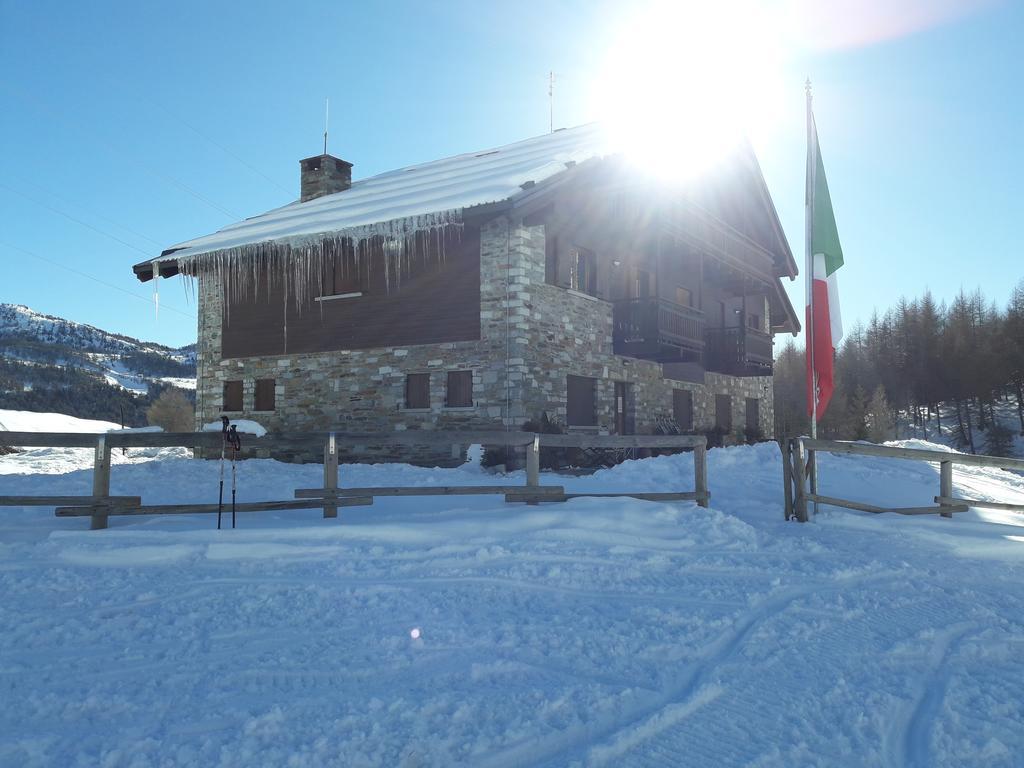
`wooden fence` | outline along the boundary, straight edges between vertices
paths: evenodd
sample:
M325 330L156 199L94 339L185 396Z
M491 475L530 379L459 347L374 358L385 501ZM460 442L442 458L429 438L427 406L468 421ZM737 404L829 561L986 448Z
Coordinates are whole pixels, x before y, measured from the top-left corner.
M1024 505L994 502L955 497L952 490L953 464L1024 471L1024 460L1009 458L952 453L921 449L912 449L853 442L813 439L802 437L782 442L785 506L786 519L795 519L806 523L810 504L823 504L873 513L894 513L908 515L939 513L942 517L952 517L952 513L966 511L969 507L994 508L1024 512ZM889 508L818 494L815 454L819 451L833 453L934 462L939 464L939 494L932 498L936 505L915 507Z
M377 496L467 495L502 494L507 502L557 502L580 496L623 496L651 500L694 500L701 506L707 506L710 496L707 479L706 440L703 436L663 435L610 436L576 433L564 435L490 431L406 431L364 434L321 432L267 434L263 437L245 436L245 449L277 451L323 448L324 487L295 490L295 499L237 503L235 509L240 512L322 508L324 518L335 518L339 507L371 505ZM350 448L356 453L369 447L434 446L467 446L472 444L527 448L526 481L524 485L435 486L338 488L339 448ZM220 432L181 433L117 432L101 434L77 433L44 433L0 431L0 445L23 447L76 447L95 449L92 495L86 496L0 496L0 506L56 506L55 515L63 517L90 516L92 529L106 529L109 515L191 514L216 513L222 508L217 504L176 504L144 505L139 496L114 496L110 495L111 451L116 448L153 447L221 448L224 440ZM665 448L692 449L694 456L694 491L659 493L628 492L601 494L566 493L564 487L539 484L540 446L549 447L588 448ZM230 502L222 507L230 512Z

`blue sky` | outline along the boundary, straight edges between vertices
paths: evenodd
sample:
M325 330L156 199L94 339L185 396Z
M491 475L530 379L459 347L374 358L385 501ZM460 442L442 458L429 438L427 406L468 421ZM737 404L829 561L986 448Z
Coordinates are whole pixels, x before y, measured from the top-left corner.
M195 340L195 310L179 279L161 281L161 313L156 319L149 285L136 282L130 267L175 243L293 200L298 194L298 160L321 151L324 97L331 100L331 151L354 163L354 177L542 134L548 127L547 73L556 71L555 126L585 124L600 114L591 85L623 23L643 4L585 2L281 3L258 2L66 3L0 0L0 94L5 119L0 120L0 299L174 346ZM807 4L825 35L802 31L802 44L787 52L778 126L754 145L797 260L803 253L804 77L814 81L816 119L847 262L839 277L846 325L928 287L941 300L976 286L1001 305L1024 272L1016 229L1024 218L1024 198L1017 189L1024 172L1024 100L1019 98L1024 62L1018 46L1024 11L1022 3L906 0L905 4L867 1ZM802 24L799 1L771 5L788 24ZM803 280L788 285L794 305L803 306Z

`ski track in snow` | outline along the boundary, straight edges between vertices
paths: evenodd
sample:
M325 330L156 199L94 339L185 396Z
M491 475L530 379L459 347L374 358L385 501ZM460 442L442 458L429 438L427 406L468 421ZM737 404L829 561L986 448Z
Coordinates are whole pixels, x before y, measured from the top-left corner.
M83 520L53 518L50 508L0 509L0 765L209 766L658 766L1013 765L1024 749L1024 683L1019 660L1024 649L1024 517L973 511L945 521L825 511L809 526L781 521L778 448L765 445L709 452L713 509L625 500L576 499L563 505L517 506L490 497L379 499L373 507L342 510L340 521L323 521L318 511L242 515L239 530L212 531L212 516L114 519L106 532L86 532ZM836 495L897 503L935 492L937 469L927 466L823 456L823 485ZM147 502L215 500L217 463L165 457L139 456L113 468L113 493L141 493ZM633 462L583 478L559 478L570 490L673 489L693 470L686 455ZM319 483L321 468L256 460L239 466L243 498L288 498L294 489ZM86 492L91 473L68 468L65 457L36 455L28 465L51 474L0 474L0 493ZM377 465L342 467L342 485L479 483L480 472ZM1002 497L1022 491L1020 478L986 470L956 471L954 484Z

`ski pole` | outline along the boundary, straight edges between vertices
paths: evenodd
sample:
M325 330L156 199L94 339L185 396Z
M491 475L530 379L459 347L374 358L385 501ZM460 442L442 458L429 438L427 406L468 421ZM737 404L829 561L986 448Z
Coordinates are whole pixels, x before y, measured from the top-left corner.
M222 450L220 459L219 474L219 493L218 508L217 529L221 530L221 518L223 510L224 471L225 454L228 436L228 425L229 421L226 416L222 416Z
M232 453L232 530L236 528L236 491L237 487L236 476L236 462L241 442L240 435L238 435L235 425L232 425L230 433Z

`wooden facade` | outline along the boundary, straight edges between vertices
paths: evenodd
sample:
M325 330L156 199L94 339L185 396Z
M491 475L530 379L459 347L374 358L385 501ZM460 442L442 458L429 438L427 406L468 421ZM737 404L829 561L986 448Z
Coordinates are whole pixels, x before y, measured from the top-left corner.
M613 190L564 197L534 216L533 221L546 225L546 282L612 303L615 354L666 363L692 363L705 370L737 376L771 375L773 355L772 331L798 327L781 292L779 262L769 250L691 200L669 203ZM743 226L752 227L753 216L745 213Z
M480 230L467 225L457 240L447 243L443 251L434 247L424 258L411 258L401 281L389 280L380 266L364 263L335 270L323 280L323 296L298 307L293 300L285 301L285 287L282 279L265 276L255 294L230 303L223 322L222 354L225 359L363 349L474 340L480 338Z

